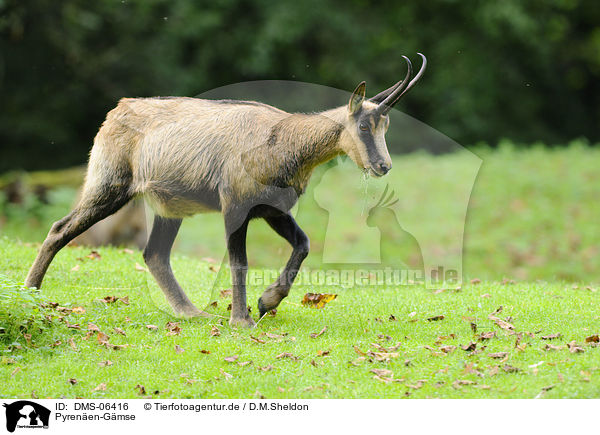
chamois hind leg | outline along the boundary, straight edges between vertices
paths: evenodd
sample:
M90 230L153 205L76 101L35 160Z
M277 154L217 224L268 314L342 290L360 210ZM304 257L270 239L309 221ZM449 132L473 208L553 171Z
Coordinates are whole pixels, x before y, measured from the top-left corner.
M258 306L261 318L267 312L277 307L283 298L287 296L302 263L308 254L310 244L308 238L298 225L293 217L288 213L277 216L264 217L267 222L277 233L288 241L292 245L293 249L292 253L284 269L276 281L267 288L258 301Z
M99 221L116 212L130 200L133 196L128 186L121 184L109 184L105 183L99 186L86 187L79 203L73 211L63 218L53 224L27 276L24 284L28 287L40 288L45 274L56 253L73 239Z
M198 309L189 299L178 283L172 271L170 263L170 255L172 246L181 224L182 219L171 219L155 216L153 225L147 245L143 253L144 260L148 266L150 271L164 293L167 300L174 310L176 314L186 317L208 316L208 314Z

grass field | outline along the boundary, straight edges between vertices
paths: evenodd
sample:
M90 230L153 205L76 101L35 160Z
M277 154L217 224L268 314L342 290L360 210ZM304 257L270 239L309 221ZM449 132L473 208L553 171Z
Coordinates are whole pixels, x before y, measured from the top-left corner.
M36 312L18 308L27 302L2 306L3 322L28 325L4 342L0 370L1 397L134 398L139 396L185 398L372 398L395 397L430 398L575 398L598 397L600 382L600 348L596 347L600 322L597 308L599 295L595 288L558 282L513 283L485 282L465 285L459 290L431 291L416 286L338 291L338 297L319 310L300 305L305 288L294 289L274 317L264 317L254 330L231 329L225 320L229 298L220 296L219 288L211 295L215 275L210 264L176 256L174 266L185 287L205 290L191 293L199 306L215 298L217 305L208 309L217 316L208 320L177 320L163 310L165 304L147 280L149 274L135 265L142 262L140 254L113 248L99 249L100 258L87 258L90 249L68 247L57 257L45 281L41 298L59 305ZM4 291L23 278L36 248L2 239L0 265L5 274ZM51 323L26 321L30 317L51 316ZM253 306L261 289L251 288L249 300ZM105 302L106 296L128 299ZM317 287L312 291L332 291Z
M600 397L600 363L597 259L600 247L599 227L600 150L576 143L566 148L551 150L540 147L518 150L507 144L496 150L477 148L479 159L467 152L438 156L415 154L394 157L394 170L385 179L364 181L357 172L339 166L323 168L298 206L296 219L311 238L312 249L305 267L315 269L336 267L324 260L327 255L362 255L386 238L380 255L405 258L408 254L393 229L377 224L378 233L364 225L370 209L377 201L387 181L399 200L394 211L422 246L449 262L463 260L464 281L461 287L386 286L342 288L333 284L295 286L274 317L264 317L253 330L232 329L227 324L229 297L221 297L221 290L229 288L227 265L220 265L225 251L221 216L203 215L189 220L181 231L174 260L174 271L195 302L215 315L210 320L179 320L170 315L163 297L146 270L139 251L116 248L97 248L99 255L90 255L90 248L70 247L61 251L49 269L41 292L26 292L19 287L51 222L63 216L73 204L75 189L70 185L49 191L50 204L42 204L29 197L21 207L0 202L0 311L0 397L99 397L248 398L376 398L387 397L436 398L579 398ZM281 267L290 250L263 222L253 222L249 231L248 254L253 272ZM322 309L307 308L300 303L306 292L338 294ZM257 320L256 300L265 286L249 287L249 303ZM461 242L464 223L464 249L456 251L457 240ZM468 215L460 217L468 203Z

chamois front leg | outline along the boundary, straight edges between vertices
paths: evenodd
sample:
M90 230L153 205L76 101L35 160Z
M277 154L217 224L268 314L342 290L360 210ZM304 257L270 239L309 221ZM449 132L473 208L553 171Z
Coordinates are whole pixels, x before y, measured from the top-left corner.
M241 217L237 212L230 214L225 214L225 221L227 244L232 280L232 310L230 320L230 325L234 326L249 327L255 327L255 322L248 313L246 291L246 277L248 267L246 249L246 238L248 223L248 218L245 216Z
M287 296L303 261L309 253L309 239L297 224L293 217L289 214L283 214L279 216L269 217L264 218L267 222L277 233L288 241L292 245L293 249L292 253L283 271L275 282L269 286L258 300L258 306L261 318L267 312L277 307L283 298Z

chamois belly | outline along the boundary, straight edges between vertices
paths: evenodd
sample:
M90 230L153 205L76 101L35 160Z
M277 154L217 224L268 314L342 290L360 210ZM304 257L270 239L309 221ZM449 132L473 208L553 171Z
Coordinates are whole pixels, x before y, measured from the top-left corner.
M217 193L208 189L197 189L191 190L185 189L180 186L168 185L162 185L153 183L141 193L148 204L154 211L158 215L169 218L182 218L201 213L214 212L219 212L221 209L219 198Z

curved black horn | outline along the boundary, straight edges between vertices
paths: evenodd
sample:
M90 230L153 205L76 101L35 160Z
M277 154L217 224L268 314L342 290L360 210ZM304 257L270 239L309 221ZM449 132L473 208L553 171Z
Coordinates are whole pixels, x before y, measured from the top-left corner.
M397 99L398 95L404 90L409 83L410 76L412 75L412 64L409 58L403 55L403 57L407 63L407 71L406 75L403 80L394 85L393 90L384 100L379 103L377 110L381 115L385 115L390 109L386 110L386 107L390 106L393 101Z
M391 109L401 98L405 94L415 85L422 76L426 68L427 62L427 58L421 53L417 53L422 59L422 65L419 71L413 79L408 83L408 79L412 71L412 65L407 57L403 56L407 61L409 66L409 70L407 76L400 87L399 85L384 101L380 103L376 110L382 115L386 115Z

